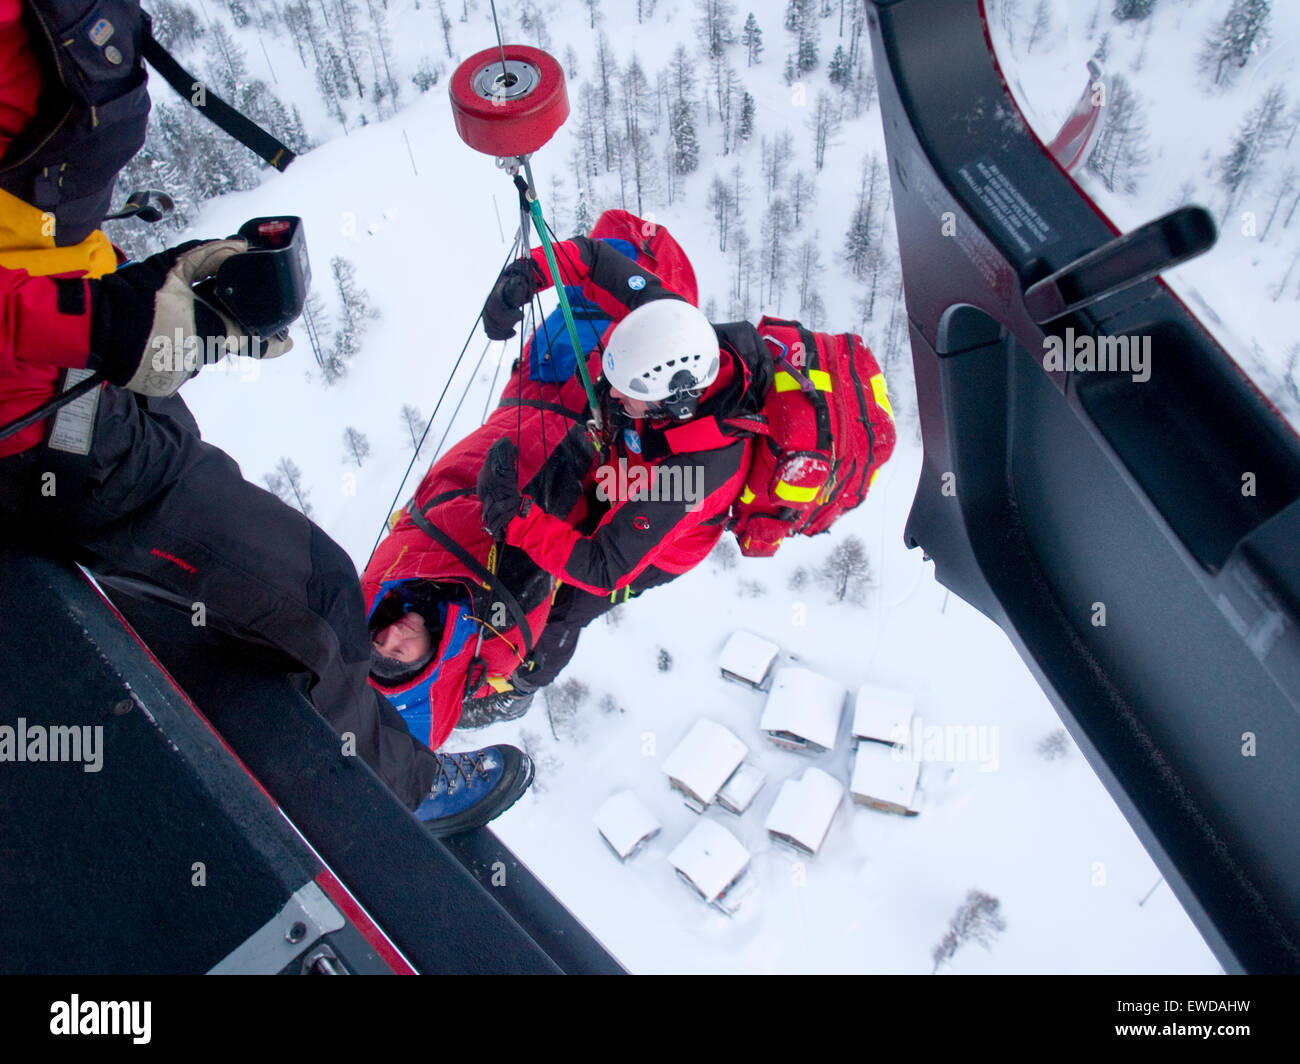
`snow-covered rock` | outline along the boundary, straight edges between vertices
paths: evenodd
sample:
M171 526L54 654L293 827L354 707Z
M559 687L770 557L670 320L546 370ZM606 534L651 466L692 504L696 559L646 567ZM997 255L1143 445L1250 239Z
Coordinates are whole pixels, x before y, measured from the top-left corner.
M864 684L859 689L856 696L852 732L854 741L871 740L888 744L906 744L909 735L914 714L914 697L909 693L868 684Z
M745 758L749 747L726 727L711 720L702 719L697 721L685 737L664 761L663 770L672 785L686 796L686 804L698 813L713 802L719 790Z
M725 901L749 866L750 854L745 848L726 828L711 820L702 819L670 854L668 859L682 879L686 882L707 902L718 904ZM732 907L722 904L723 910L732 911Z
M879 810L910 816L916 815L919 811L916 792L919 778L920 764L905 747L887 746L872 742L862 742L857 749L850 788L855 801Z
M739 766L718 793L716 799L719 806L736 815L741 815L748 809L766 779L766 774L756 765L746 763Z
M835 680L801 667L786 667L776 673L759 725L771 741L782 747L803 752L818 753L831 749L835 746L847 690Z
M719 661L719 665L722 677L758 689L766 681L779 650L778 645L751 632L740 629L731 635L724 646Z
M593 820L604 840L621 860L626 860L635 853L660 831L661 824L641 799L631 791L622 791L609 797L596 811Z
M843 798L844 788L842 783L821 769L809 767L800 779L786 779L765 822L765 828L773 838L787 843L798 850L811 856L819 850Z

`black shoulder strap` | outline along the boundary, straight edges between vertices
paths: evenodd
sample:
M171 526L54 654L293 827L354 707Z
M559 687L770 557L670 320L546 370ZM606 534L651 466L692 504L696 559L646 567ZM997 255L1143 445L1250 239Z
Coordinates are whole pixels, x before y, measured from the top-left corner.
M500 597L523 636L525 644L524 658L532 656L534 645L531 630L524 611L515 597L499 578L479 562L462 546L431 522L427 516L413 501L406 508L412 522L423 532L453 554L460 561L481 581ZM471 488L439 494L426 507L431 508L443 501L455 497L473 495Z
M509 396L501 400L499 407L521 406L534 408L558 414L580 423L585 423L587 419L586 414L565 407L561 404L538 399Z
M201 106L194 102L194 89L197 82L153 36L149 18L145 15L142 54L150 65L186 100L209 120L250 149L275 169L282 171L296 158L296 154L279 140L205 87L204 102Z

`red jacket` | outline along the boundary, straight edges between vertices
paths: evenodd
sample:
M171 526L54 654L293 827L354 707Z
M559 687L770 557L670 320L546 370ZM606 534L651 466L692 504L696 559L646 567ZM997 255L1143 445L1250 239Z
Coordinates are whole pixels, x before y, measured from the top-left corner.
M482 425L435 462L364 570L361 581L368 617L397 582L428 579L464 587L465 599L448 616L435 657L417 676L395 687L371 682L398 708L416 735L437 750L458 721L464 696L490 694L491 680L508 678L527 657L530 642L497 587L485 586L477 567L495 568L522 609L533 644L544 627L551 603L551 581L517 551L503 552L482 529L482 510L473 490L489 449L498 438L518 435L521 484L531 482L552 450L564 440L571 420L563 414L526 404L546 399L525 371L517 369L504 391L502 402ZM573 492L561 513L566 520L580 521L586 501ZM429 534L425 521L446 539ZM413 508L423 515L424 522L412 517Z
M583 474L587 495L597 497L596 522L584 531L536 505L511 521L505 541L520 548L555 578L600 595L625 587L651 569L679 575L701 562L721 537L732 502L739 495L752 458L753 437L726 424L727 420L757 413L771 378L772 359L751 325L716 326L723 357L719 375L702 398L696 417L687 423L638 421L629 432L606 432L606 449ZM656 299L681 297L654 274L605 243L579 237L554 246L565 284L581 286L583 295L603 309L613 320L609 331L632 310ZM585 401L580 384L575 379L562 385L562 401L580 407ZM593 378L601 372L598 352L588 361ZM532 257L545 272L544 251L536 249Z
M47 215L0 189L0 424L5 424L32 410L53 396L61 368L85 368L90 355L90 304L84 282L79 297L66 285L56 285L54 277L98 277L114 268L117 256L101 232L72 247L55 247ZM0 0L0 152L4 152L36 115L42 84L41 64L31 47L27 27L21 18L22 0ZM0 442L0 457L30 448L41 441L45 423L38 423Z

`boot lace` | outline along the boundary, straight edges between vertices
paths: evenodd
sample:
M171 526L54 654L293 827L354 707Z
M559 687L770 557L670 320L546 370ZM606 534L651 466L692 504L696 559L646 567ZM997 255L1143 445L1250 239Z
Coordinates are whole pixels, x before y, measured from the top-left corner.
M446 755L439 758L438 773L434 781L434 791L440 781L444 782L448 793L455 793L461 783L468 787L472 785L476 774L485 781L489 780L483 751Z

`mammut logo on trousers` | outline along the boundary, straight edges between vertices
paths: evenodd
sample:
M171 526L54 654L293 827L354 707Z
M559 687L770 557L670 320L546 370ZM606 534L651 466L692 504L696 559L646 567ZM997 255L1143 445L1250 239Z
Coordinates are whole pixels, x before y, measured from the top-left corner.
M190 573L197 573L197 568L190 564L167 552L154 547L150 553L153 555L173 563Z
M54 1001L51 1006L50 1032L55 1035L131 1035L134 1044L148 1044L151 1038L151 1002L103 1002L91 1001L81 1002L78 995L72 994L70 1001Z

